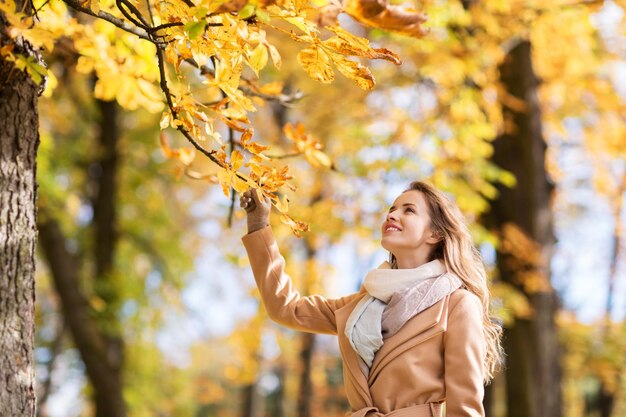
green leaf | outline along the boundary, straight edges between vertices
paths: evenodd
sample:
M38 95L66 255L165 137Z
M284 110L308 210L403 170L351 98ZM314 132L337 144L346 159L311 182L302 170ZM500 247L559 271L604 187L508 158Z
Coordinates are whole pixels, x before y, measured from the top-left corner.
M267 24L268 23L270 22L270 17L268 13L261 9L256 8L256 14L259 21Z
M255 14L257 8L255 4L247 3L238 13L239 18L244 19L246 19Z
M201 21L197 22L193 21L185 24L184 29L188 34L190 39L192 40L196 38L202 33L203 33L205 29L207 24L206 21Z
M196 7L196 12L195 10L194 16L200 19L202 19L206 17L208 13L208 11L207 7Z
M16 67L27 72L36 84L39 85L47 74L47 69L41 65L36 62L33 57L26 57L18 54L17 59L15 63Z

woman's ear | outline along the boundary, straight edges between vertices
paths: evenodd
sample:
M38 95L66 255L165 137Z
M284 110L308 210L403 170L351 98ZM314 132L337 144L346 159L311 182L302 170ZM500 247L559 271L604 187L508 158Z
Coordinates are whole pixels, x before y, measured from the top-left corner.
M426 243L434 245L444 239L441 233L435 230L431 230L428 238L427 239Z

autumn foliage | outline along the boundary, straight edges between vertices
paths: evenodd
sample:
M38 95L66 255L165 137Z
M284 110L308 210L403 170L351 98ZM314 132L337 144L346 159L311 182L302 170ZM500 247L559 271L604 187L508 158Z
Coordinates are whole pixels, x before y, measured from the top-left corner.
M368 40L341 28L337 20L329 17L330 6L334 17L342 10L364 23L417 36L423 35L424 15L381 2L349 1L342 5L297 0L269 1L150 0L146 2L127 0L76 0L41 2L32 18L18 10L13 0L2 3L1 10L10 23L9 37L23 39L53 54L56 39L69 38L78 57L77 70L96 75L95 96L104 100L115 99L128 110L142 107L154 112L163 111L161 129L174 128L184 135L193 148L171 149L163 135L161 141L165 156L179 160L185 168L192 164L197 151L220 168L217 175L191 174L219 182L228 197L231 188L239 192L248 187L258 188L272 199L294 231L303 230L304 225L291 219L278 194L289 185L288 167L271 162L265 153L269 148L253 140L254 130L248 116L264 101L287 101L280 84L263 85L258 75L271 63L278 70L282 63L281 52L269 41L269 35L283 36L302 45L296 58L310 78L325 83L333 82L336 70L367 91L376 85L372 73L358 58L381 59L400 64L399 56L388 50L372 47ZM15 62L18 69L26 70L39 83L47 76L54 77L41 64L13 53L10 42L1 49L2 56ZM314 164L330 167L331 163L320 147L311 146L300 125L297 134L290 135L301 153ZM229 139L222 138L220 124L229 129Z

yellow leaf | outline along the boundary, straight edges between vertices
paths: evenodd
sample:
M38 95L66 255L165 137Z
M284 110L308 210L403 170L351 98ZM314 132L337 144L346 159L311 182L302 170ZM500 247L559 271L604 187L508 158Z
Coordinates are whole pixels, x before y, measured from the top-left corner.
M277 95L281 94L284 88L284 84L281 82L273 82L271 83L265 84L260 87L259 90L261 93L269 95Z
M160 136L160 143L161 149L163 153L166 158L171 158L172 156L172 150L167 142L165 133L161 131Z
M329 168L332 166L332 162L330 158L323 152L319 150L314 149L310 149L305 152L305 156L312 165L317 167L322 166Z
M171 115L169 111L167 111L163 113L160 121L160 128L163 129L167 128L170 124L171 120Z
M274 45L267 44L267 47L269 51L270 56L274 65L277 69L281 69L282 62L281 57L277 49Z
M259 71L265 67L268 61L268 52L266 46L260 43L252 52L249 57L249 62L250 66L255 72L258 77Z
M335 26L327 28L337 35L325 40L321 45L332 49L336 52L345 55L351 55L365 57L371 59L382 59L392 62L397 65L401 65L401 61L398 55L384 48L372 48L368 39L356 36L340 27Z
M195 149L191 148L171 149L167 142L165 133L161 131L160 138L160 143L161 149L165 157L169 159L177 159L186 166L188 166L192 163L195 158Z
M355 81L359 87L365 90L371 90L375 84L374 78L369 69L357 62L348 59L342 55L334 54L332 60L339 71L347 77Z
M309 226L305 223L295 220L286 214L282 214L280 217L281 222L291 227L292 231L295 235L299 237L301 232L305 232L309 230Z
M232 172L230 170L224 169L220 169L217 176L218 176L218 180L226 197L230 197L230 189L232 176Z
M187 166L191 164L195 158L195 149L191 148L183 148L177 150L177 159L181 161L183 164Z
M232 185L235 190L240 193L241 193L245 192L249 187L249 183L244 180L240 178L236 175L234 175L233 178Z
M334 79L334 74L329 55L321 48L317 46L311 46L311 47L301 50L298 56L298 61L309 75L312 78L323 83L331 83Z
M289 201L286 195L282 195L282 197L278 198L274 205L281 213L287 213L288 209Z
M236 171L242 166L244 159L243 155L238 151L237 150L233 150L231 154L231 170Z

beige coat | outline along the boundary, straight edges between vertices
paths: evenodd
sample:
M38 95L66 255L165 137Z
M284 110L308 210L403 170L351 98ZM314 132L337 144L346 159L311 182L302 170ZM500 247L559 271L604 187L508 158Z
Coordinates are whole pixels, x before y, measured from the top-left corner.
M352 310L365 294L364 290L338 299L328 299L318 295L301 297L284 271L285 263L270 228L266 227L242 238L249 257L255 279L268 315L275 321L290 328L308 332L338 335L343 362L344 381L352 417L439 417L444 400L447 417L483 417L483 369L482 360L485 348L482 330L482 309L478 297L464 289L457 290L411 319L395 334L387 339L376 354L368 376L361 370L359 357L344 334L345 324Z

